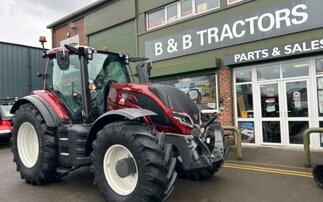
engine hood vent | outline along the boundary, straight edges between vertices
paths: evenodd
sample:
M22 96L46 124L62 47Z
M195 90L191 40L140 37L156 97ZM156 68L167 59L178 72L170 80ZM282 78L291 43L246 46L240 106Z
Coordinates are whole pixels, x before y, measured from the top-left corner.
M149 88L149 90L159 98L168 108L179 111L184 112L185 112L190 115L195 124L199 124L199 110L196 104L191 100L189 96L180 90L174 87L166 85L156 84L152 84Z

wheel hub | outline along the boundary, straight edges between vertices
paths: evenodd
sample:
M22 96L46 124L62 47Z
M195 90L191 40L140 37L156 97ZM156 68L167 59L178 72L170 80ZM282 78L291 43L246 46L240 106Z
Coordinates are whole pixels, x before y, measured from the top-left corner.
M138 168L135 160L132 154L129 149L124 146L119 144L115 144L110 147L106 152L103 159L103 164L104 174L108 184L112 189L114 191L118 194L123 196L131 194L135 189L137 185L138 181Z
M33 125L28 122L23 122L19 128L17 136L17 147L20 159L24 165L28 168L32 168L37 162L39 154L39 145L37 133Z
M130 175L132 175L136 173L136 166L133 158L131 157L127 157L129 158L123 159L118 161L116 165L116 171L119 176L119 177L124 178Z

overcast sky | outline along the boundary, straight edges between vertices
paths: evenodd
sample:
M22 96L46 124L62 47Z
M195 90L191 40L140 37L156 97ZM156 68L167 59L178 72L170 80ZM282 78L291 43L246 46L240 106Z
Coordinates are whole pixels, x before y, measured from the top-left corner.
M97 0L1 0L0 13L0 41L4 42L8 42L18 44L40 47L40 43L38 41L40 35L45 35L48 41L46 47L51 49L51 42L52 42L50 30L45 27L50 24L68 15L74 11L78 10L96 1Z

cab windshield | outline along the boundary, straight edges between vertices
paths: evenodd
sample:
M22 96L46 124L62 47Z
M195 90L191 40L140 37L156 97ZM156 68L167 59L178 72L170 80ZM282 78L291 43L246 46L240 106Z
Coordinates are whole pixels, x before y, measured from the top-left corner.
M72 115L74 119L81 119L82 105L82 92L81 73L79 56L74 54L69 55L70 62L68 70L63 70L59 68L56 58L50 58L48 65L48 68L46 84L46 89L53 91L60 97L67 106ZM106 92L106 89L108 89L111 83L129 83L130 79L124 62L122 58L117 54L97 53L93 55L93 60L89 60L88 67L88 77L89 79L88 84L94 84L96 87L95 91L91 92L91 96L97 96L96 94L102 91L101 96L107 96L102 92Z

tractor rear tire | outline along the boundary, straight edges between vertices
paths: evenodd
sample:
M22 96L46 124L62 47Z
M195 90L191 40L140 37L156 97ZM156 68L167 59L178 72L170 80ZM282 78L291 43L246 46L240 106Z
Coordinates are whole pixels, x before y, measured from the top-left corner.
M172 145L166 144L164 135L152 130L150 126L133 121L123 121L109 124L97 133L97 139L92 143L93 149L91 155L92 163L91 170L94 174L94 184L98 186L103 197L107 201L163 201L168 197L174 188L174 184L177 174L175 170L176 159L171 157ZM122 161L129 161L130 158L132 167L129 172L122 176L118 173L118 164Z
M20 176L29 184L35 185L48 183L56 180L57 174L56 170L58 166L58 149L57 138L51 128L47 127L43 117L35 106L29 103L19 106L21 107L17 110L13 120L12 143L12 150L14 158L13 160L16 164L17 171L20 172Z

